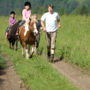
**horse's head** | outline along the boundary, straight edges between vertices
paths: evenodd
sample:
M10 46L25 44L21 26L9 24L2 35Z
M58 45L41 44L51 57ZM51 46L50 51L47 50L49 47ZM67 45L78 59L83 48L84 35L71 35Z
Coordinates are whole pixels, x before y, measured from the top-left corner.
M29 20L29 25L30 29L34 34L34 35L38 34L37 26L38 24L37 18L36 20L34 17L31 17Z

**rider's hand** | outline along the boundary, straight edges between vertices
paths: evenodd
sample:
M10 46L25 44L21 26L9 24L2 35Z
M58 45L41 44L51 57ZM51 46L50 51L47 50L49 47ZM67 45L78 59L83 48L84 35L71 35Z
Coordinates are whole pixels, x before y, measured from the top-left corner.
M46 31L46 28L44 27L42 27L43 31Z

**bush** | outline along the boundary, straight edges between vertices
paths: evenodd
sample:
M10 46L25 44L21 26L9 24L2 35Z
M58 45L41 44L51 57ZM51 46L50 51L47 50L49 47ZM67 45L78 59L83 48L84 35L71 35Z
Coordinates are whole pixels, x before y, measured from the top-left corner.
M67 9L65 8L61 8L59 12L61 14L59 15L63 15L67 14Z
M88 7L85 5L83 5L80 9L80 14L83 15L87 15L88 13Z
M88 15L89 11L88 13L88 6L84 5L80 6L82 7L79 7L72 12L72 14L79 15L77 14L84 15Z

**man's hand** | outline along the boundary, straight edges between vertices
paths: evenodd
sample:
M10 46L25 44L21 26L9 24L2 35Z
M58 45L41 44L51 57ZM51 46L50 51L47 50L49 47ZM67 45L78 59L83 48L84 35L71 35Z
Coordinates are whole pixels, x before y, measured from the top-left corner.
M61 28L61 24L58 24L58 28Z
M60 19L57 20L58 24L58 28L61 28Z
M46 29L44 25L44 21L41 21L41 24L43 31L46 31Z

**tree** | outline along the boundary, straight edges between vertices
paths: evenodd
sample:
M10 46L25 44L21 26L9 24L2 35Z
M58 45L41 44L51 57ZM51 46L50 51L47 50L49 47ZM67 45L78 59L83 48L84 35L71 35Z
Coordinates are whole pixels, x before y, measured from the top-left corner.
M59 15L63 15L67 14L67 9L65 8L61 8L59 12L61 14Z
M88 6L84 5L80 8L80 14L83 15L87 15L88 13Z

